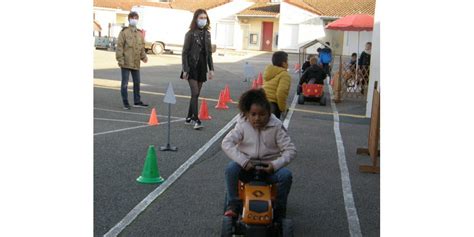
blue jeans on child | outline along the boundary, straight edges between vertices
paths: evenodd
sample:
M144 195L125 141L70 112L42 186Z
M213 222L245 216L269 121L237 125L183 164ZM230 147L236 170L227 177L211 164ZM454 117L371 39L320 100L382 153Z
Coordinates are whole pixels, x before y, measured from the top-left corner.
M284 167L283 167L267 177L271 183L277 183L277 199L276 204L277 208L286 209L287 199L289 193L291 188L292 180L292 174L290 170ZM235 202L239 200L238 193L238 181L239 175L242 171L246 172L237 162L231 161L228 165L225 173L226 177L227 199L230 202Z
M139 70L135 70L126 68L121 68L121 74L122 78L121 83L121 94L124 106L125 105L129 105L128 99L128 95L127 90L129 79L130 74L132 75L133 83L133 88L134 102L135 104L141 102L140 95L140 74Z

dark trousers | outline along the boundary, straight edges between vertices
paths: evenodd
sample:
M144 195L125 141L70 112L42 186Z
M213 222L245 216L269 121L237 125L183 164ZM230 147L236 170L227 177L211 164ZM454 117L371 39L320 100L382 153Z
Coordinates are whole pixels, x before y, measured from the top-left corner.
M277 103L273 102L270 103L271 107L271 111L279 120L281 117L281 111L280 111Z
M330 68L329 63L322 63L323 67L323 69L329 77L330 79L331 77Z
M191 118L192 120L197 121L199 120L198 115L198 100L203 83L193 79L188 79L188 82L190 87L191 93L191 97L188 112L187 118Z
M122 78L121 85L121 92L122 100L124 105L129 105L128 99L127 86L128 88L129 77L130 73L132 75L133 83L134 104L141 102L140 95L140 74L139 70L135 70L126 68L121 68L121 74Z

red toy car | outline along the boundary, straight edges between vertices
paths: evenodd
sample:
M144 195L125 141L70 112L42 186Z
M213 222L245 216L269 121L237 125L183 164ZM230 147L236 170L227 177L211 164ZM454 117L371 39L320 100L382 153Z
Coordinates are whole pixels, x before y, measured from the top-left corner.
M324 85L322 84L309 84L303 83L302 86L301 92L299 95L298 100L298 104L304 104L305 100L310 100L319 101L319 102L321 106L325 106L326 104L326 100L324 92Z

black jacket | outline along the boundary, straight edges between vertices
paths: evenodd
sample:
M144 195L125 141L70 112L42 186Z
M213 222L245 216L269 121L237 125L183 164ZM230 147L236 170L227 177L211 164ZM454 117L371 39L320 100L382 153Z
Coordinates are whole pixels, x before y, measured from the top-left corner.
M307 69L302 76L300 80L299 85L301 85L304 83L308 83L310 79L314 78L315 80L316 78L316 84L324 84L324 80L327 76L326 72L319 66L316 64L314 64L307 68Z
M305 61L303 65L302 66L302 71L303 73L307 70L306 69L310 67L310 62L309 61Z
M364 65L370 65L370 61L371 55L366 53L367 52L363 51L360 56L358 63L359 66Z
M190 67L196 67L199 59L201 47L203 43L200 39L199 34L199 29L191 30L186 33L183 47L182 56L182 71L189 73L190 71ZM211 36L209 31L205 30L204 29L204 33L206 56L207 57L206 61L210 70L214 70L213 63L212 55Z

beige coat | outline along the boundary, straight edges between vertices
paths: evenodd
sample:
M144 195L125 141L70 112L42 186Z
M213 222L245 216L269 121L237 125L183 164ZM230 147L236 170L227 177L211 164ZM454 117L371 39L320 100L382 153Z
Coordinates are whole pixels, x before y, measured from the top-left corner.
M290 161L296 157L296 149L294 145L291 141L281 121L272 114L269 122L263 129L259 130L254 129L249 121L242 117L238 119L235 127L225 137L222 142L221 148L226 154L230 158L242 167L246 166L250 159L256 160L267 161L272 164L275 171L285 166L290 163Z
M140 60L143 60L147 58L144 46L145 46L141 31L135 27L130 26L123 29L120 33L118 39L116 51L116 60L118 61L118 65L122 68L126 68L130 69L139 70L140 68Z

